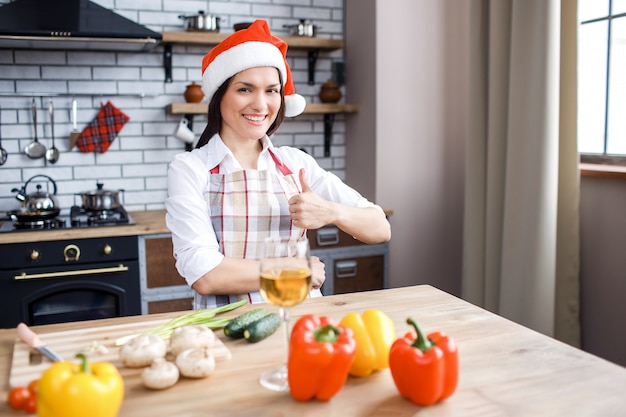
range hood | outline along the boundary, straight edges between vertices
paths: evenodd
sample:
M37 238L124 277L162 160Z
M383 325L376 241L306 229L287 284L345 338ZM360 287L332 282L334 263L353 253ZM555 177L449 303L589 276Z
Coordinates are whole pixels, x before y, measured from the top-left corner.
M138 51L148 50L157 45L162 38L160 34L87 0L15 0L0 7L0 48L27 49L52 49Z

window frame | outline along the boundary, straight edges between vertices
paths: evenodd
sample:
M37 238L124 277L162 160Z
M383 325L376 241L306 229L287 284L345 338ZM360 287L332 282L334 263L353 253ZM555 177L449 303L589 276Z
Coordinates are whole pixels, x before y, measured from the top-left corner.
M609 0L609 11L607 16L587 20L578 22L579 27L586 24L603 21L607 21L607 29L608 33L606 46L607 52L606 56L607 62L605 90L605 110L603 142L603 154L579 152L580 159L581 163L604 165L613 165L626 166L626 155L618 154L607 154L608 138L608 124L610 81L610 74L612 34L612 24L614 19L621 18L626 19L626 12L613 14L613 0Z

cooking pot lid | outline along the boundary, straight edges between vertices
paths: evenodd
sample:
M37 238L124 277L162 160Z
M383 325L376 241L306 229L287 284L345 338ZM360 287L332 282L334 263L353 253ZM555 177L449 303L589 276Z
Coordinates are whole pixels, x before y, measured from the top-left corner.
M42 191L42 186L39 184L36 185L37 190L36 192L29 194L28 193L27 199L38 198L52 198L53 194L47 191L43 190Z
M97 185L97 189L95 190L82 193L82 194L87 195L106 195L115 194L119 191L115 191L103 189L103 183L99 183L95 184Z
M204 17L215 17L212 15L207 15L203 10L199 10L197 14L193 15L179 15L178 17L182 19ZM221 18L217 17L215 18L219 19Z

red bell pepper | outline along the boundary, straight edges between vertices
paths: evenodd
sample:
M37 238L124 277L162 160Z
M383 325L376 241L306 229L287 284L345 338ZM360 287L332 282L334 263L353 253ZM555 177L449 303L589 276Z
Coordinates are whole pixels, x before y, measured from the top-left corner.
M432 332L426 337L413 319L409 318L406 322L415 328L415 332L410 331L402 338L396 340L390 350L390 369L395 385L402 396L421 406L428 406L444 400L454 393L457 387L459 370L458 350L454 340L441 332Z
M348 372L356 353L356 343L352 329L334 323L330 317L309 314L301 317L295 324L291 333L287 373L291 396L298 401L307 401L315 398L322 401L330 400L343 386L348 376Z

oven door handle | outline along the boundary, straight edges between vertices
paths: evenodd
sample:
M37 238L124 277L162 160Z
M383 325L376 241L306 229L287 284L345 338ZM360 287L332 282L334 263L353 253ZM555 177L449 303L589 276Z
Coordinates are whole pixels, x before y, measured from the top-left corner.
M14 280L40 279L41 278L55 278L72 276L85 275L91 275L108 273L123 272L128 271L128 266L121 264L115 267L110 267L90 269L82 270L66 271L45 273L31 274L23 273L19 275L14 276Z

